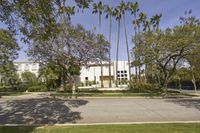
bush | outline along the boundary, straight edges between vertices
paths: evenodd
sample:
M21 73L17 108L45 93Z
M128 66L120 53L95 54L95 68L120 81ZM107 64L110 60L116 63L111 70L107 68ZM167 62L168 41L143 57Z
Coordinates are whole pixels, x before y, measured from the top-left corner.
M42 92L47 91L46 86L44 85L35 85L28 88L29 93L30 92Z
M158 86L160 85L148 83L140 83L130 82L129 84L129 88L131 92L140 93L138 92L143 93L157 93L162 92L162 89Z
M10 86L0 86L0 92L8 92L12 91L12 87Z
M27 88L27 86L23 84L17 84L19 85L9 86L0 86L0 92L24 92Z

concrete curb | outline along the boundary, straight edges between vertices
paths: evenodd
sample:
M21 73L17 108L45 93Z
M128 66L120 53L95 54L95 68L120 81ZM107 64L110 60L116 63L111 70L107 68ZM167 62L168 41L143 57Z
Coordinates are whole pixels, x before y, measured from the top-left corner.
M154 122L148 121L150 122L124 122L108 123L74 123L58 124L0 124L0 126L33 126L37 127L52 126L88 126L103 125L133 125L148 124L185 124L200 123L200 121L160 121Z
M74 99L72 100L76 99L78 100L79 99L200 99L200 97L138 97L140 96L136 97L127 97L129 96L125 97L127 96L124 96L120 97L84 97L70 98L65 98L55 97L58 99L64 99L62 100L66 99L70 100L68 99Z

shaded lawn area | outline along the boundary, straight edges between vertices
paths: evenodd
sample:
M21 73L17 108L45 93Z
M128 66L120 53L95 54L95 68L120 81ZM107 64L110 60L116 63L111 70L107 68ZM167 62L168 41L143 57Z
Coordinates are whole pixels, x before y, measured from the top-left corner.
M199 133L200 131L200 123L191 123L189 124L153 124L125 125L109 125L89 126L66 126L62 127L56 126L36 127L7 127L9 126L0 127L0 133L134 133L132 132L137 133Z
M24 95L26 93L22 92L0 92L0 97L3 96L15 96Z

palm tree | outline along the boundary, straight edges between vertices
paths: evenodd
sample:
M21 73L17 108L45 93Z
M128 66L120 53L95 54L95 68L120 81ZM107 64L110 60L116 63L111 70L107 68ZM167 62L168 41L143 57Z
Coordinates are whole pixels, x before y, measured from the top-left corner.
M141 29L141 24L147 19L147 15L145 13L141 12L139 15L138 22L137 20L138 32L138 46L142 45L141 44L140 36L141 32L140 29L141 31L140 27ZM139 83L141 80L141 60L140 55L141 57L141 51L138 51L139 55L138 55L139 69Z
M128 66L129 76L129 80L131 80L131 76L130 61L130 55L129 51L128 38L126 26L126 10L128 10L128 4L127 4L122 1L121 2L119 6L120 9L123 17L124 25L124 29L126 41L127 54L128 60Z
M98 13L99 17L99 34L101 34L101 22L102 22L101 18L103 11L103 5L101 1L97 4L95 2L93 5L93 12L91 13ZM104 87L103 82L103 67L102 58L100 59L101 69L101 80L100 78L101 82L101 88L103 88ZM102 47L101 46L100 51L102 51Z
M110 89L112 86L112 82L111 79L112 81L111 76L111 46L112 32L112 23L113 11L113 7L108 6L110 5L105 5L104 8L106 10L104 10L106 14L106 19L108 19L109 17L110 24L109 28L110 26L109 31L109 41L110 45L109 50L109 85Z
M114 9L114 16L115 16L118 23L118 35L117 44L116 59L116 87L118 87L118 60L119 50L120 36L120 32L121 18L121 11L118 7Z
M129 2L128 4L129 6L129 10L132 12L130 13L134 15L134 22L133 20L134 28L134 33L135 35L134 42L135 40L134 44L135 42L135 47L137 47L136 37L137 35L137 27L136 22L137 12L139 12L139 6L138 2L132 3L133 2ZM136 80L138 83L138 70L136 65L135 68ZM137 55L135 51L135 60L137 60Z
M153 26L154 30L158 30L159 29L159 25L161 20L162 14L157 14L153 16L152 16L150 20L150 22Z
M145 14L143 14L141 18L141 19L143 26L143 32L145 33L149 31L150 31L150 23L147 19L147 15ZM144 73L145 83L147 83L148 72L147 74L147 72L148 66L146 62L146 59L144 59L144 71L145 75ZM147 43L145 47L147 47L148 49L148 47Z

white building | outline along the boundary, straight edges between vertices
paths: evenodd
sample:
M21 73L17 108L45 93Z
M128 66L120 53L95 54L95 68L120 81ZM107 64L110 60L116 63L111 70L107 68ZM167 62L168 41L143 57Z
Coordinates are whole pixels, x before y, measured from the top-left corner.
M94 81L98 84L100 84L101 78L103 79L104 87L108 87L109 83L109 78L110 80L109 73L109 66L108 62L104 62L103 65L103 77L101 77L101 69L100 65L91 63L86 69L86 67L82 67L80 77L80 81L84 83L84 82L89 81ZM118 72L116 72L116 61L115 61L111 63L111 75L112 83L114 84L116 79L118 78L118 81L124 81L129 80L128 62L129 61L118 61ZM15 65L17 70L17 73L21 79L21 74L24 72L31 72L35 74L37 77L39 74L40 67L39 63L36 63L32 61L26 61L22 62L14 62Z
M112 82L114 85L114 81L118 78L119 81L125 80L129 80L128 62L129 61L118 61L118 72L116 72L116 61L115 61L111 63L111 76ZM91 64L89 68L84 67L81 69L81 73L80 78L81 82L92 81L97 81L95 82L100 83L101 75L101 67L99 65ZM107 87L109 83L109 64L107 63L103 63L103 77L104 87Z
M36 63L32 61L25 61L21 62L14 62L15 67L16 65L16 70L18 71L16 71L20 78L21 78L21 74L25 72L29 72L34 73L37 77L39 75L39 71L40 67L39 63Z

